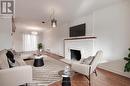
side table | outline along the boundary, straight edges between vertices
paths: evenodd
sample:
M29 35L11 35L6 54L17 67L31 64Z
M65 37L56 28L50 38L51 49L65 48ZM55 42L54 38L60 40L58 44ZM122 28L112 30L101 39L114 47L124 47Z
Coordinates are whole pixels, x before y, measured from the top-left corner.
M69 74L65 75L64 72L64 70L59 71L58 73L62 78L62 86L71 86L71 77L73 77L75 73L75 72L71 70L70 72L69 70Z
M43 56L35 56L34 61L34 62L33 66L38 67L44 66L44 63Z

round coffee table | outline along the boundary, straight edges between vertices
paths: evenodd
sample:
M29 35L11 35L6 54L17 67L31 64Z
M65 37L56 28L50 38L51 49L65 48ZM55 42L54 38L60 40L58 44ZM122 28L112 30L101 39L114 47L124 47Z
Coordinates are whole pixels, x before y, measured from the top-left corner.
M34 62L33 66L38 67L40 67L44 65L43 56L35 56L34 61Z
M61 77L65 75L64 72L64 70L59 71L58 73ZM68 76L71 77L75 74L75 72L71 70L72 71L68 71L70 72Z
M69 71L69 74L64 74L64 70L59 71L58 73L62 78L62 86L71 86L71 77L76 73L73 71Z

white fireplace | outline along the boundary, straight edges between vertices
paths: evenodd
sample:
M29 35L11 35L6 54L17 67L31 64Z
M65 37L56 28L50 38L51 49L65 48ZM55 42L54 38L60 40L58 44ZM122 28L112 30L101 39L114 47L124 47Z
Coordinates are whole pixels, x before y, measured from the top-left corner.
M72 60L71 57L71 50L77 50L81 52L81 58L83 58L93 55L94 41L94 39L80 39L76 40L65 40L65 59L68 60Z

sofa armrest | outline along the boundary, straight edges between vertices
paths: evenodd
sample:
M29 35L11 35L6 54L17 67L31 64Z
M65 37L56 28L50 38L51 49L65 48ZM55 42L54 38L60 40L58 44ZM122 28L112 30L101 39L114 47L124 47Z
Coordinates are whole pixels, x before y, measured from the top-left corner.
M89 67L90 69L91 65L82 64L78 63L73 63L72 66L72 70L74 70L74 71L85 75L89 75Z
M21 85L27 83L31 83L32 81L32 67L27 65L25 66L20 66L7 69L0 70L0 86L16 86Z

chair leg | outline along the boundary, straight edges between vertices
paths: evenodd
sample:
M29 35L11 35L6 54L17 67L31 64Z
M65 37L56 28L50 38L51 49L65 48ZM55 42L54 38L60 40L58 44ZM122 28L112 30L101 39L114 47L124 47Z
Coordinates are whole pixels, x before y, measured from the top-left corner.
M89 75L85 77L87 78L89 82L89 86L91 86L91 66L89 69Z
M89 80L88 78L89 82L89 86L91 86L91 78L89 74Z
M26 86L28 86L27 82L25 85Z
M97 71L95 70L94 72L97 77Z
M89 86L91 86L91 74L90 76L91 72L91 66L89 69Z

